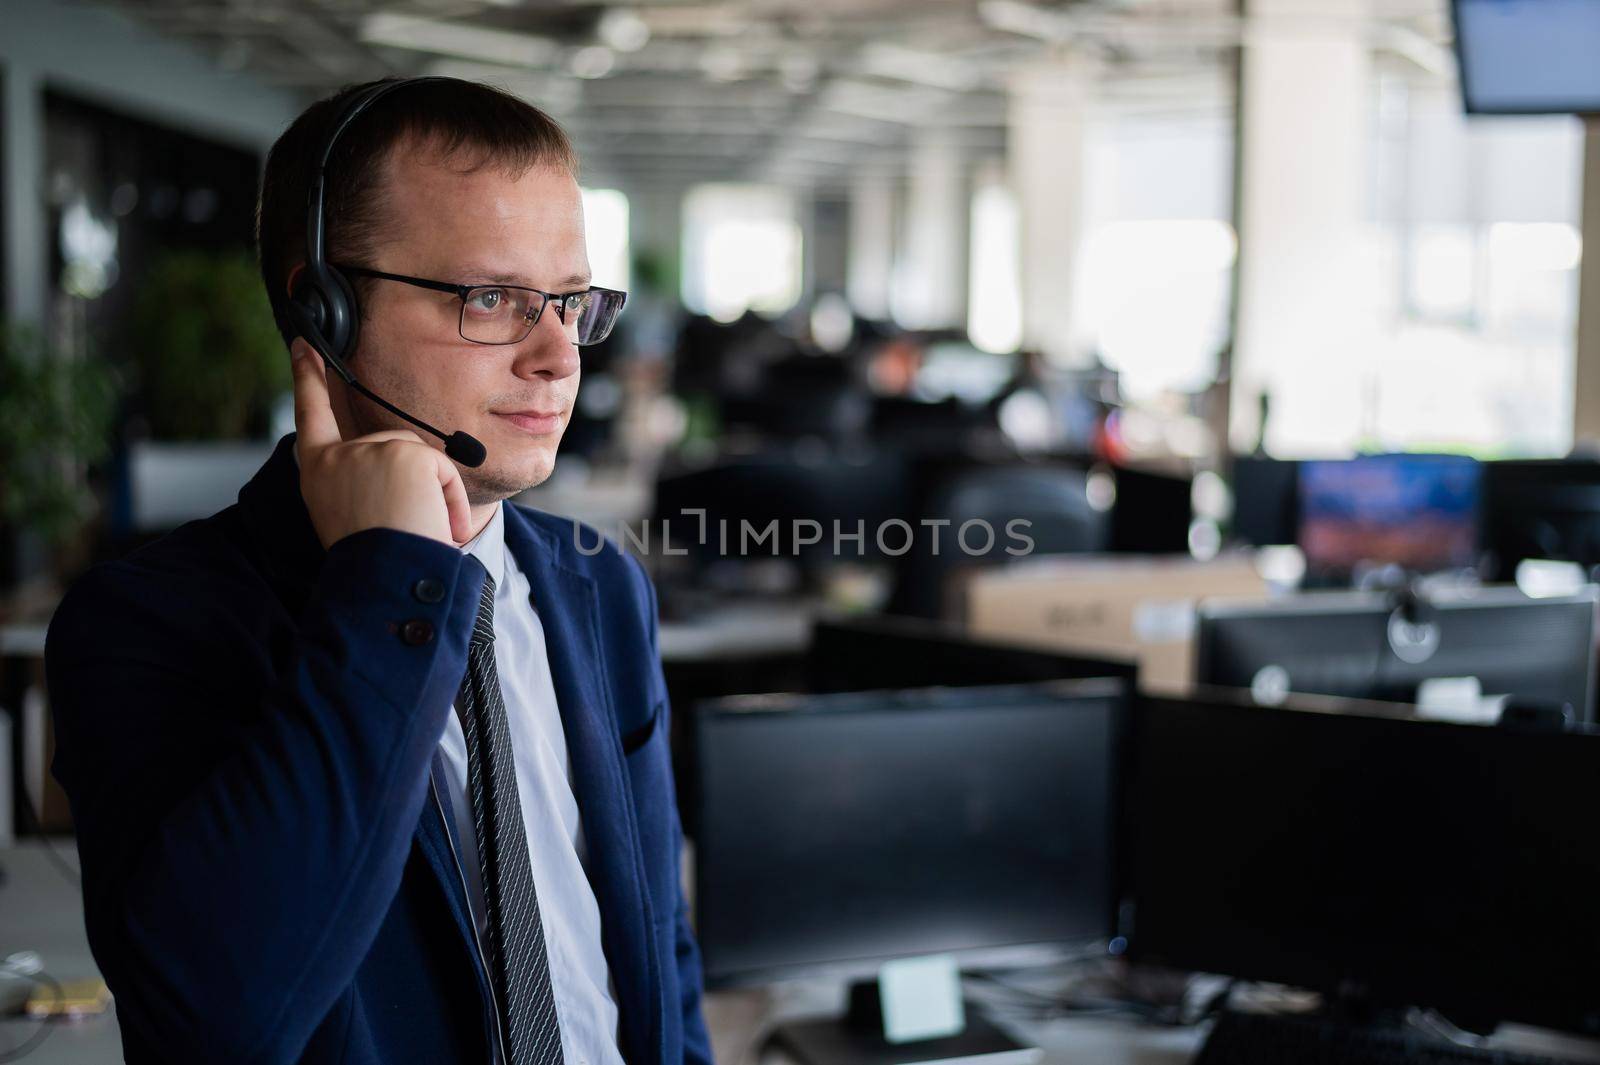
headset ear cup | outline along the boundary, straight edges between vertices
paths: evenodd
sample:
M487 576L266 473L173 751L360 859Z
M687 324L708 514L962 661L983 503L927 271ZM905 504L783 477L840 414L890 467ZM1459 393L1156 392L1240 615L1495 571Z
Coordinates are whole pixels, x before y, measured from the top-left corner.
M300 336L315 347L325 343L326 330L325 326L327 315L319 291L303 277L295 285L285 309L287 315Z
M338 294L336 298L341 302L333 316L339 323L339 336L338 340L330 339L339 349L336 353L341 359L352 360L358 346L360 322L359 303L352 283L336 268L328 267L326 272Z
M339 360L347 359L355 350L359 315L354 291L348 280L337 270L308 263L304 275L291 294L291 303L295 309L291 316L305 329L298 316L303 315L327 349L325 353Z

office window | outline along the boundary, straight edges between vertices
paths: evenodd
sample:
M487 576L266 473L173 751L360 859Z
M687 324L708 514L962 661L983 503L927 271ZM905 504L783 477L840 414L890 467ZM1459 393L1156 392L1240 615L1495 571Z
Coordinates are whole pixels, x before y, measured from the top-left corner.
M1229 341L1232 270L1239 249L1232 223L1232 95L1219 70L1158 107L1111 104L1091 127L1088 145L1084 241L1077 268L1074 321L1079 346L1094 351L1102 363L1117 373L1122 391L1133 405L1153 403L1162 395L1191 395L1207 389L1217 376L1219 354Z
M1114 221L1097 228L1086 245L1081 292L1086 306L1085 327L1093 334L1102 362L1119 373L1123 391L1131 397L1149 397L1170 391L1190 393L1202 391L1216 379L1219 353L1227 341L1231 269L1237 254L1237 240L1230 224L1217 219Z
M1380 70L1375 86L1371 203L1374 225L1368 239L1374 279L1392 288L1368 304L1377 312L1373 347L1359 363L1367 379L1364 406L1351 447L1397 450L1460 450L1486 455L1563 455L1572 445L1573 372L1580 237L1582 126L1578 119L1563 117L1471 118L1462 113L1456 87Z
M628 290L630 281L629 204L627 196L619 190L583 188L582 192L588 252L594 283L603 287Z
M707 184L691 189L684 203L684 252L682 294L685 304L692 310L729 322L749 309L769 315L780 314L797 304L802 290L802 234L793 197L779 188L757 185Z

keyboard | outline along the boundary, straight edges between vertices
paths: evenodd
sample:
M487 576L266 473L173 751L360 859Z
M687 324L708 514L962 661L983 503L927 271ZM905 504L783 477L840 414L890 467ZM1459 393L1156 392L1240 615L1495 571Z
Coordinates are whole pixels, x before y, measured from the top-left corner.
M1364 1027L1320 1017L1290 1016L1225 1012L1220 1016L1193 1065L1573 1065L1568 1061L1504 1050L1465 1047L1413 1029Z

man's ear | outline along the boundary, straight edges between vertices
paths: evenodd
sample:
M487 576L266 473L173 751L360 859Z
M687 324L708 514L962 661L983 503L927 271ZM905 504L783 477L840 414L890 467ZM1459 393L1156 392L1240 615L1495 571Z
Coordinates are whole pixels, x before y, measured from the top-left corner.
M290 269L286 280L285 295L292 295L298 278L305 268L306 264L302 261L297 263Z

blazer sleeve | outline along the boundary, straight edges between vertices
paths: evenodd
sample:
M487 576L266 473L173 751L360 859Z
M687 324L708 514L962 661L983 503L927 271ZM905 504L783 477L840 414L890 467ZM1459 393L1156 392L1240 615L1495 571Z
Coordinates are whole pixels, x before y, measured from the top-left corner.
M690 921L688 904L680 879L676 884L675 953L682 1012L683 1058L686 1065L712 1065L711 1043L702 1008L703 980L699 948ZM666 686L658 646L659 608L654 586L640 562L626 553L642 590L653 687L662 694L663 717L656 727L670 735L670 705L666 697ZM675 788L669 788L665 800L669 805L676 853L682 855L684 844Z
M354 976L397 892L425 797L430 761L461 678L484 570L450 545L391 529L370 529L334 543L296 630L265 632L221 608L228 587L195 588L196 577L123 562L93 569L67 596L49 628L45 665L58 737L54 772L67 790L78 832L87 930L94 955L119 1002L119 1020L169 1051L169 1059L291 1063ZM264 692L239 688L241 656L267 656L261 667L277 677ZM444 596L435 599L424 577L442 583ZM267 595L253 586L237 594Z

